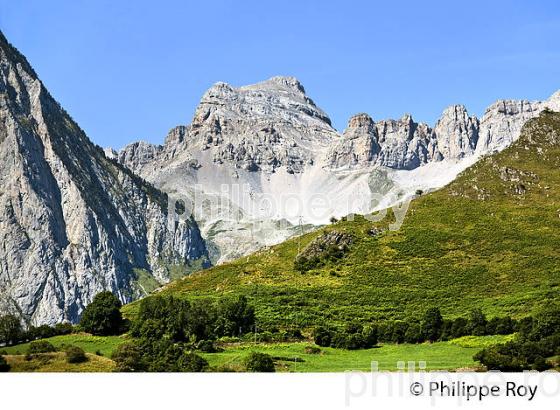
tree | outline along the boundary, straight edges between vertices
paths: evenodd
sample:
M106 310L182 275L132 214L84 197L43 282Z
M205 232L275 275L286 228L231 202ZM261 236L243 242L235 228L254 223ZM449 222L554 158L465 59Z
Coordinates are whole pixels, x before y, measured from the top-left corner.
M247 298L244 296L240 296L234 299L229 298L221 300L218 304L217 313L217 320L216 333L220 336L238 336L251 331L254 327L255 321L255 317L254 308L248 304Z
M159 334L153 337L161 338L165 333L165 336L176 342L187 341L190 336L190 332L193 325L191 318L191 305L189 301L172 297L153 296L144 299L140 302L140 306L138 314L132 326L131 333L134 337L145 337L145 335L141 335L145 322L150 321L157 323L158 330Z
M560 306L555 303L540 310L535 317L532 330L530 334L531 340L538 340L552 335L556 333L560 333Z
M420 324L415 322L413 322L409 324L409 325L404 336L405 342L414 344L419 343L425 340L424 336L422 332L422 328Z
M86 355L83 349L77 346L68 346L65 350L66 359L67 363L75 364L76 363L80 363L84 362L88 360Z
M5 315L0 317L0 344L4 344L9 345L17 343L20 341L23 335L23 331L20 320L16 316L12 315Z
M274 362L271 356L267 354L256 352L251 352L245 360L245 364L247 372L275 372Z
M11 367L3 356L0 356L0 373L4 372L8 372L10 370L10 366Z
M120 311L121 303L111 292L105 291L96 295L91 303L85 308L80 321L80 325L84 331L88 332L94 335L100 335L104 336L111 335L115 335L120 333L123 325L123 319Z
M112 359L116 364L116 371L121 372L140 372L146 370L146 366L143 360L142 353L138 345L132 342L130 343L125 343L118 345L112 355Z
M480 309L474 309L470 312L469 316L467 330L469 335L481 336L486 334L486 329L487 321L486 317Z
M437 341L441 336L442 329L443 323L443 318L440 312L439 308L429 308L426 312L423 318L422 325L422 331L428 341L432 342Z
M467 329L468 323L467 319L460 317L453 321L453 323L451 327L451 338L457 338L462 337L468 334L468 330Z

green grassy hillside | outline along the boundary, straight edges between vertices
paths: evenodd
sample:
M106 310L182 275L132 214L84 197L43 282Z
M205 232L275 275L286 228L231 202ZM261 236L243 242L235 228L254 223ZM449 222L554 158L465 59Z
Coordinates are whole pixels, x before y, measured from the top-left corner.
M241 259L194 274L167 286L161 293L192 298L240 294L246 295L255 306L259 324L262 328L299 326L303 328L325 322L338 324L352 320L399 319L421 315L428 306L439 306L444 316L463 316L470 308L479 307L489 316L508 314L522 317L551 300L560 298L560 148L560 114L546 112L527 123L519 140L501 153L484 158L444 189L424 195L413 201L401 229L397 231L386 231L389 220L374 224L360 217L353 221L343 221ZM298 251L323 234L330 231L346 232L354 238L347 251L341 258L321 261L316 268L300 273L293 268ZM133 317L137 304L124 307L125 314ZM384 231L374 236L369 232L374 226Z

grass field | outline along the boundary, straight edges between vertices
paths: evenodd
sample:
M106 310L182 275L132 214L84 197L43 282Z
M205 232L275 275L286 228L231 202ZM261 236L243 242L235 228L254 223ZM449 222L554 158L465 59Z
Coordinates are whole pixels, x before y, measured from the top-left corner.
M85 352L93 354L99 352L106 357L110 357L114 349L120 344L127 340L125 336L108 336L104 337L100 336L94 336L83 333L51 337L44 339L54 345L55 347L60 348L64 345L74 345L82 348ZM9 355L26 354L29 344L29 343L22 344L3 348L0 349L6 351Z
M510 340L513 336L485 336L463 338L448 342L444 342L417 344L385 344L373 349L359 350L348 350L328 348L321 348L320 354L312 354L306 353L306 348L313 345L305 342L297 343L255 344L248 343L236 346L227 346L224 352L207 354L203 355L213 368L243 371L243 361L248 354L253 351L266 353L276 358L277 371L304 372L341 372L350 370L371 371L372 361L377 362L378 369L384 371L392 371L403 370L403 363L415 362L415 366L419 366L419 362L425 362L425 370L434 370L476 369L481 366L473 360L473 355L484 347L492 344L501 343Z
M91 354L87 354L87 362L72 364L66 362L65 354L60 351L55 353L46 353L38 355L30 360L26 360L25 356L21 355L7 355L5 357L11 367L10 372L111 372L115 367L114 362L107 358L98 356Z
M262 344L246 343L225 345L223 352L201 354L214 370L244 371L243 361L250 352L255 351L266 353L274 357L277 371L292 372L340 372L350 370L370 371L372 361L377 361L379 370L388 371L404 370L398 363L413 361L417 367L421 361L426 363L425 370L441 370L474 369L480 367L472 358L474 354L484 347L509 340L514 336L486 336L478 337L470 336L446 342L426 343L417 345L409 344L386 344L376 348L364 350L348 350L328 348L322 348L319 354L306 353L306 348L314 345L307 342ZM28 362L23 356L27 349L27 343L3 349L8 352L7 358L14 372L62 372L66 371L77 372L102 372L111 371L115 364L108 358L115 347L127 340L122 337L102 338L82 334L62 336L46 339L55 345L72 344L80 346L88 352L88 362L80 364L67 364L63 352L44 354ZM90 353L101 349L104 358ZM18 352L23 354L14 355Z

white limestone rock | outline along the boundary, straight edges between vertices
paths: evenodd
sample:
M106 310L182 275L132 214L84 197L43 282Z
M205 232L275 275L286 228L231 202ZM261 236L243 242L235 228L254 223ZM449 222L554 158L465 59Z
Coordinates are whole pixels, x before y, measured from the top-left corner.
M129 302L146 294L137 274L140 270L162 283L169 280L168 266L175 264L187 265L193 261L207 259L207 251L195 220L176 221L172 213L168 218L167 196L133 174L89 141L86 135L50 95L26 60L0 33L0 187L0 312L13 312L21 315L26 322L35 325L65 321L76 322L84 308L99 291L110 290L123 302ZM145 156L134 156L134 161L148 160Z

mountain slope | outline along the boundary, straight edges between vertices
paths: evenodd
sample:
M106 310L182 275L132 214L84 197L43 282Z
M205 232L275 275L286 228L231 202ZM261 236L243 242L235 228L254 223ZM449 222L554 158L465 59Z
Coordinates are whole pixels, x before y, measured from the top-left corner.
M392 215L375 224L359 216L355 221L342 221L301 237L292 239L244 258L203 271L168 285L162 292L182 297L218 296L224 294L246 294L257 307L257 315L262 326L314 325L323 321L340 322L357 319L401 318L420 315L427 306L439 306L445 315L463 315L469 309L480 307L489 315L509 313L518 316L524 316L538 306L560 298L560 257L557 251L560 237L560 114L546 111L537 118L528 121L519 139L500 153L484 158L443 189L420 197L413 201L401 229L397 231L386 230ZM351 238L348 251L340 259L324 258L313 268L303 273L295 270L294 263L298 254L306 255L335 238ZM125 308L131 315L135 308L134 304Z
M207 252L196 223L192 220L177 222L168 217L167 196L116 162L108 159L100 148L92 144L81 129L50 95L24 57L10 45L0 31L0 187L0 312L14 312L33 324L54 323L65 320L76 321L84 308L100 290L111 290L124 302L129 302L147 293L144 285L169 281L168 267L174 264L187 265L193 261L207 259Z
M213 260L218 263L234 259L324 224L333 216L339 217L353 212L366 213L387 207L413 195L419 189L426 191L440 188L453 180L457 174L486 154L501 150L516 140L523 124L547 107L560 109L560 91L544 102L503 100L491 105L480 120L469 114L464 106L454 105L444 110L440 119L433 127L414 121L409 114L401 118L375 121L367 114L353 115L342 135L333 129L327 115L307 96L301 83L293 77L274 77L257 84L241 87L218 82L204 94L190 125L176 127L170 132L163 145L154 145L142 142L131 144L119 152L109 151L112 156L163 190L193 204L195 217L210 248Z

